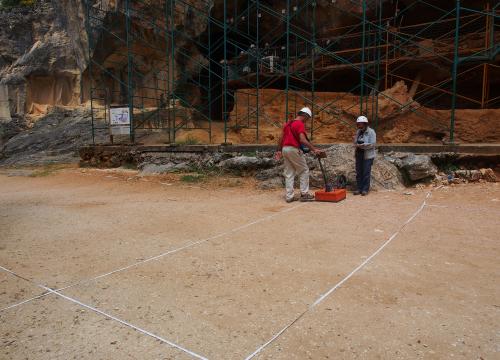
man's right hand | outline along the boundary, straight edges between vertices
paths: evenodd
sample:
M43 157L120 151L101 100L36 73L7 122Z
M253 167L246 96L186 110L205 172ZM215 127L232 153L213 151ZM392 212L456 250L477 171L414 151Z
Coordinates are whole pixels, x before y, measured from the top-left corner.
M320 149L314 149L313 152L317 157L321 157L322 155L323 153L324 155L324 151Z

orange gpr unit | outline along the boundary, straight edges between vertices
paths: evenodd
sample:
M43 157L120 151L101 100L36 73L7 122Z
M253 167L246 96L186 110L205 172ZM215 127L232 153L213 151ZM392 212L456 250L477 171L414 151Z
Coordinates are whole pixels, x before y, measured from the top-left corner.
M338 202L343 200L346 199L346 189L335 189L329 192L326 191L326 189L322 189L315 192L315 200L317 201L332 202Z
M345 177L341 176L345 179L343 181L337 180L337 188L335 189L333 184L328 182L326 174L322 164L321 158L325 158L327 153L322 153L318 155L318 159L324 180L325 188L321 190L315 192L315 201L332 202L338 202L346 199ZM340 183L344 183L341 185Z

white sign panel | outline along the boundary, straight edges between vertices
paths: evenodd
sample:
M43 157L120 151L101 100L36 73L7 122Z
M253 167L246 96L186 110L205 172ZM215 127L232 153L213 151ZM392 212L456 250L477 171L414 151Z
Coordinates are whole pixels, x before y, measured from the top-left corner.
M110 108L110 126L112 135L126 135L130 134L130 115L128 106L121 108Z

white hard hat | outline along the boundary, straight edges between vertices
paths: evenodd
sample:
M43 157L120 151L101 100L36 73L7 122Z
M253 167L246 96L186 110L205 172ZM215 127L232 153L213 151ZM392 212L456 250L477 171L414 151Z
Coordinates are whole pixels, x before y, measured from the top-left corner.
M299 112L300 113L304 113L308 115L310 117L312 117L312 112L310 108L306 107L302 108Z
M356 121L358 123L368 123L368 121L367 117L363 116L359 116Z

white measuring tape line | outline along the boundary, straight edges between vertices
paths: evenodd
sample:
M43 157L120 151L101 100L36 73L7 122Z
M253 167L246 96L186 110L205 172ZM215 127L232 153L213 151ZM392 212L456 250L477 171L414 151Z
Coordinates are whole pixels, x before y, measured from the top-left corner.
M286 209L277 213L273 214L267 216L224 232L204 239L189 243L183 246L163 253L140 261L129 265L89 279L78 282L57 290L57 291L61 291L75 286L85 284L122 271L141 265L148 262L156 260L161 258L181 251L221 237L231 234L249 227L272 218L295 209L305 204L301 204L290 208Z
M56 289L54 291L62 291L79 285L83 285L88 283L129 269L143 264L181 251L201 244L236 232L257 224L298 208L304 206L306 203L300 204L264 217L216 235L200 240L192 242L180 247L140 261L115 270L87 279L79 281L62 288ZM9 306L0 310L0 312L17 307L26 303L48 295L48 293L45 293Z
M431 196L431 192L428 192L421 206L414 212L412 216L401 225L398 230L371 255L339 282L321 296L312 304L292 321L278 332L269 340L258 348L251 354L244 359L249 360L253 358L261 352L304 316L307 313L318 305L347 281L367 264L398 236L403 229L416 218L427 205L427 199Z
M96 308L81 302L75 299L65 295L57 291L37 283L22 276L0 265L0 269L12 275L25 281L29 282L46 291L45 295L53 294L66 300L106 317L115 321L121 324L131 328L143 334L147 335L156 339L172 347L188 354L195 358L202 360L208 360L208 359L175 343L168 340L146 330L125 321L110 314L104 312Z
M0 269L14 276L15 277L19 278L23 280L34 284L39 287L43 287L43 285L41 285L31 280L19 275L12 271L2 266L0 266Z
M22 301L8 306L4 308L0 309L0 313L1 312L20 306L24 304L32 301L46 296L50 294L46 292L45 292L39 295Z
M44 288L50 293L56 295L68 301L72 302L90 310L106 317L146 335L147 335L156 339L171 346L172 347L188 354L195 358L203 360L208 360L207 358L185 348L164 338L132 324L100 310L96 308L89 305L83 303L73 298L69 297L49 288Z

